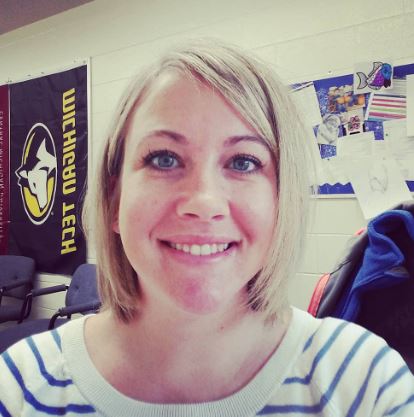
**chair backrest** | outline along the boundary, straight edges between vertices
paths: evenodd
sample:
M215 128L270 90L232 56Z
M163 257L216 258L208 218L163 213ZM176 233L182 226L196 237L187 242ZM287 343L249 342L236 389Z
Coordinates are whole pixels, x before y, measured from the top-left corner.
M68 289L65 302L66 306L71 306L79 304L82 304L94 301L99 302L99 296L97 288L96 267L94 264L81 264L75 271Z
M0 258L0 287L3 285L12 283L18 280L27 279L27 284L23 286L7 291L3 295L20 299L24 299L26 295L31 289L35 273L35 261L31 258L23 256L11 255L2 255Z

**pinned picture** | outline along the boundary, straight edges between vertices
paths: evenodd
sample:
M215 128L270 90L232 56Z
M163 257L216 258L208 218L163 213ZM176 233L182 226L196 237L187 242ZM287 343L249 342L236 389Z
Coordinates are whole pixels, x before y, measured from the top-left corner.
M346 135L350 135L364 132L363 131L364 115L363 108L355 110L345 113L341 114L342 122L344 126Z
M370 94L370 96L366 113L365 118L372 121L379 121L383 122L387 120L398 120L405 119L407 114L407 79L393 78L393 87L384 91L380 91Z
M353 88L351 84L346 84L339 86L331 86L327 94L327 104L328 102L327 111L330 113L341 113L350 111L354 109L361 108L365 105L365 94L353 94Z
M388 62L380 61L357 64L354 73L354 93L366 93L384 90L392 87L393 66Z
M318 127L316 135L317 140L318 144L335 145L339 135L339 129L341 125L341 121L339 116L335 114L328 113L323 117L322 122Z

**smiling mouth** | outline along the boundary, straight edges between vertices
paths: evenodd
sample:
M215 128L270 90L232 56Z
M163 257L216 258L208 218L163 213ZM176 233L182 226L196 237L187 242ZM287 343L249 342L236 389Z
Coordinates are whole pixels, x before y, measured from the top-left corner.
M175 250L190 254L196 256L208 256L227 251L231 247L236 244L236 242L224 243L202 244L203 245L193 244L184 244L176 243L165 241L163 241L164 244Z

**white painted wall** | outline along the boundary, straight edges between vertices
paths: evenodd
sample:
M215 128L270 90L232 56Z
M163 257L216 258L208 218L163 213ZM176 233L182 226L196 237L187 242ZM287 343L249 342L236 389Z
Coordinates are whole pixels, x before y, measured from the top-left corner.
M133 73L151 59L177 41L193 37L210 36L222 38L252 50L270 62L286 82L301 81L351 73L355 62L381 58L392 59L395 64L414 62L414 0L350 0L346 1L318 0L151 0L96 0L88 4L0 36L0 84L64 67L76 60L91 57L91 148L90 153L92 160L103 138L107 124L119 95ZM307 234L307 246L299 272L292 282L290 296L293 304L306 309L313 287L320 274L330 270L350 235L366 223L355 199L317 199L312 202L312 222ZM34 316L49 316L52 310L63 303L63 295L46 297L34 309ZM68 278L44 275L38 277L38 286L46 286L58 282L68 282ZM91 250L90 261L94 260Z

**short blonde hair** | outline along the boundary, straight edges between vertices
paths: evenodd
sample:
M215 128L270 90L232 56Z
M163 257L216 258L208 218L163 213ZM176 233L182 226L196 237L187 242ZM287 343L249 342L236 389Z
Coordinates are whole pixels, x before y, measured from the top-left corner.
M265 140L275 161L278 204L276 208L276 221L272 243L267 260L261 271L247 285L249 304L254 310L263 311L266 318L272 317L287 305L286 281L294 274L305 231L309 193L309 184L307 172L307 139L301 121L287 88L277 79L268 66L238 48L215 41L207 40L190 44L170 52L134 80L127 89L116 114L110 131L103 148L103 154L100 160L95 187L90 190L84 218L94 221L90 226L95 238L99 288L104 308L109 308L121 319L126 322L134 316L139 306L139 278L125 255L120 237L112 228L119 198L117 183L122 167L127 123L132 111L144 100L146 92L159 75L169 70L179 71L208 85L220 93Z

